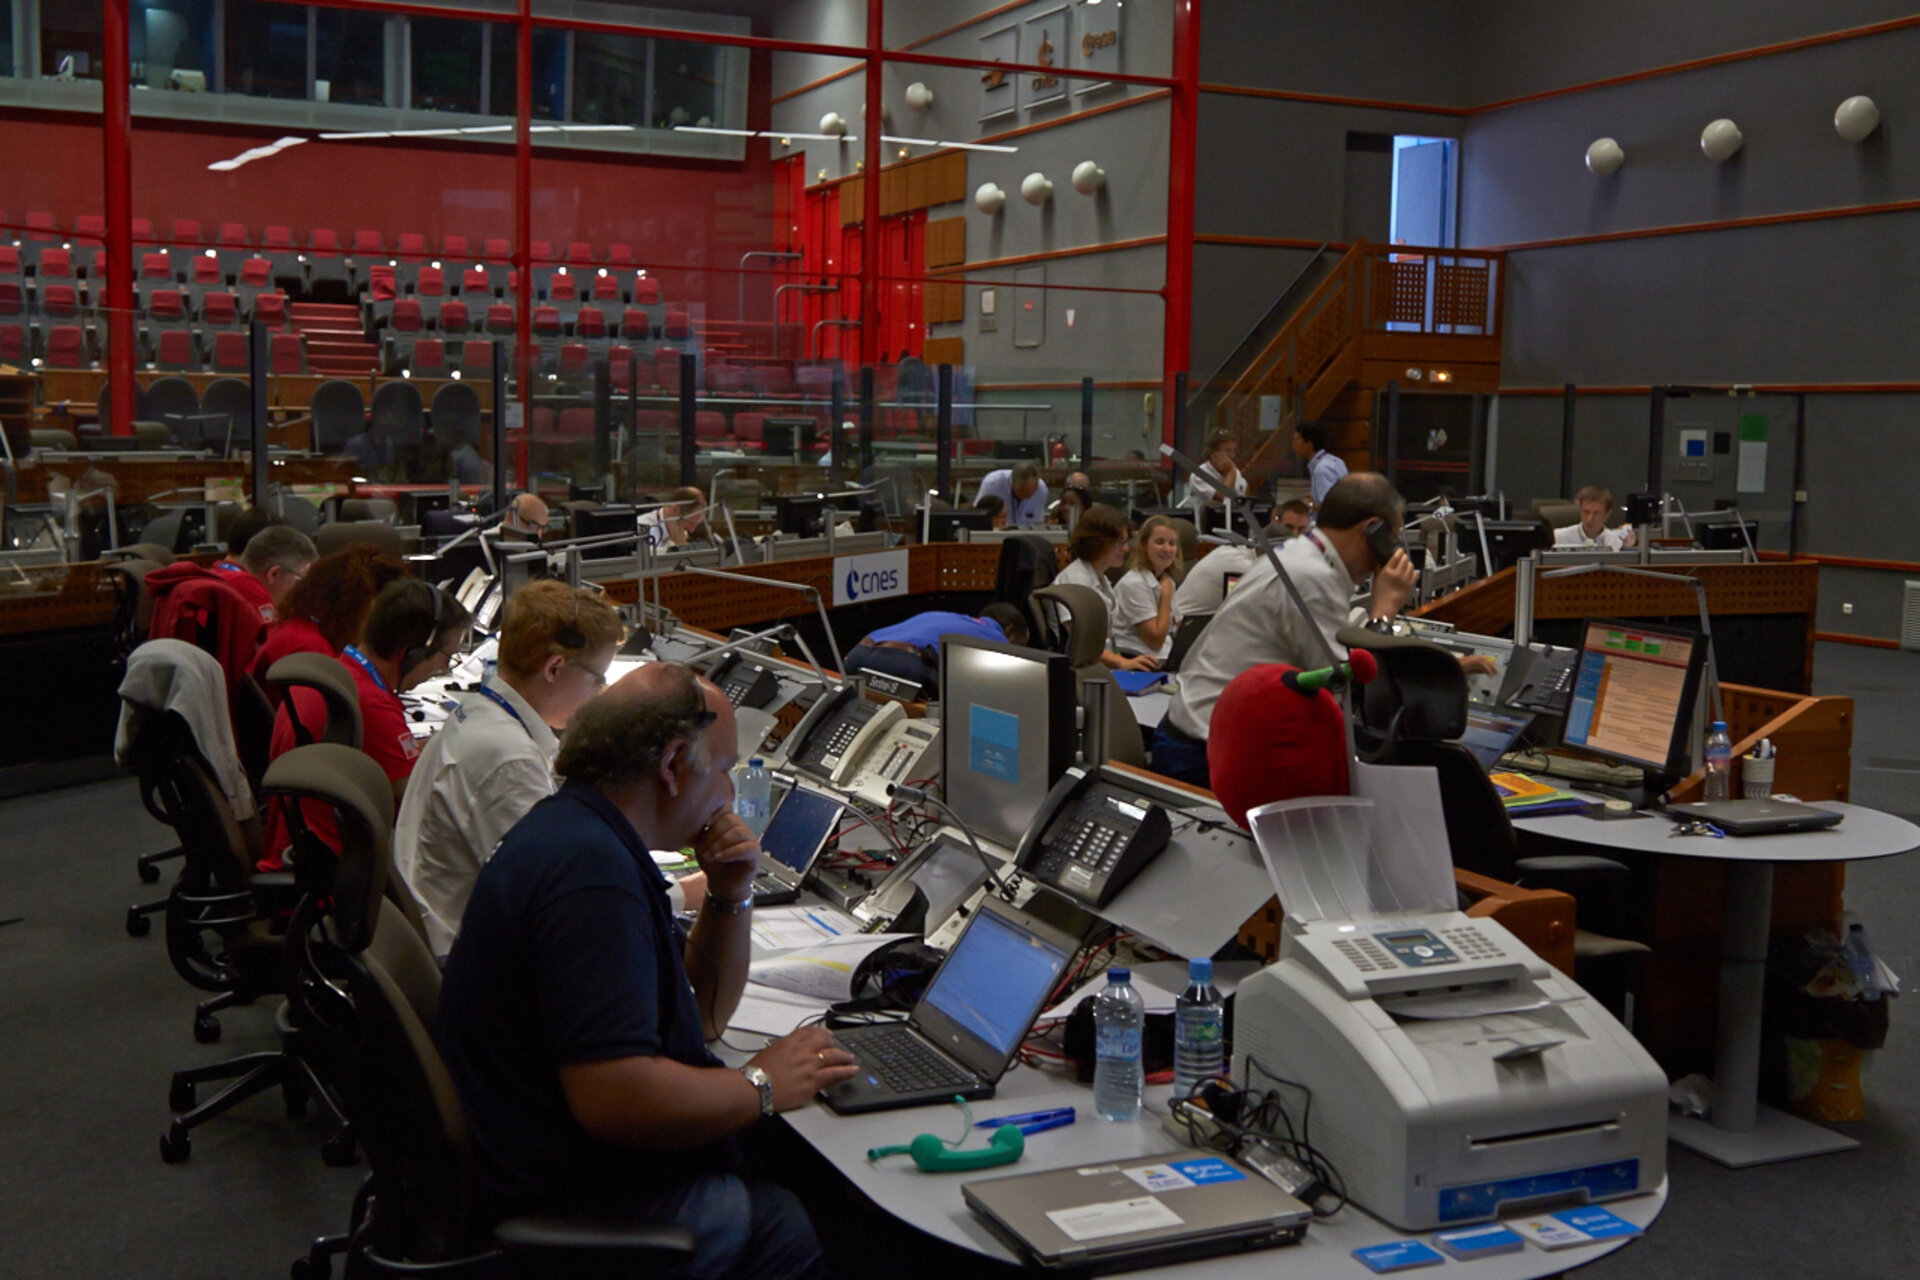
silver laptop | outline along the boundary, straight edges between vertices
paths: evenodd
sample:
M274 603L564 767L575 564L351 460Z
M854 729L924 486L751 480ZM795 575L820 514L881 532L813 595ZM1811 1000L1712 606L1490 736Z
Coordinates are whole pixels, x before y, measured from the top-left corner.
M760 840L765 856L753 884L754 906L778 905L795 901L808 874L836 829L844 807L838 800L796 786L789 790L770 820Z
M1677 821L1706 821L1731 836L1771 835L1825 829L1838 825L1843 819L1842 813L1795 802L1774 800L1742 799L1736 800L1692 802L1666 805L1664 812Z
M1209 1149L1187 1149L1176 1153L963 1183L964 1201L1028 1265L1090 1274L1138 1268L1266 1248L1300 1240L1312 1215L1310 1208L1245 1166Z

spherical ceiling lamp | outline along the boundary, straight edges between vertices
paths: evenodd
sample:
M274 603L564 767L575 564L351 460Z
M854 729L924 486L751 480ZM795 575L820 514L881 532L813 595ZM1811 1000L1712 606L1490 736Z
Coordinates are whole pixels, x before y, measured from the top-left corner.
M819 123L819 132L830 137L840 138L846 135L848 127L846 120L837 112L830 111L822 116Z
M1585 158L1586 167L1595 175L1604 177L1611 174L1620 168L1624 161L1624 152L1616 140L1610 137L1603 137L1593 142L1586 151Z
M917 111L926 111L934 101L934 91L923 82L914 82L905 89L905 100L910 107Z
M993 182L985 182L977 189L974 196L974 203L981 212L990 216L997 215L1005 206L1007 199L1005 191Z
M1834 126L1839 136L1849 142L1856 143L1862 142L1876 130L1881 118L1879 108L1869 96L1857 95L1845 99L1835 111Z
M1021 193L1027 202L1036 206L1043 205L1050 201L1053 194L1054 186L1052 182L1043 172L1036 171L1026 176L1021 185Z
M1105 170L1093 160L1085 160L1075 167L1071 176L1072 185L1080 194L1090 196L1099 192L1105 185L1107 176Z
M1725 162L1739 151L1744 141L1741 131L1731 119L1721 118L1709 123L1702 132L1700 143L1703 152L1708 158L1717 162Z

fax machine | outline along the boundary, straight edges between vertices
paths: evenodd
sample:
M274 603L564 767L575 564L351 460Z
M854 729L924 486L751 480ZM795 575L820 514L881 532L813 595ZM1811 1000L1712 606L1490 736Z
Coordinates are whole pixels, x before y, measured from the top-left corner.
M1234 1076L1261 1088L1265 1071L1312 1090L1311 1141L1338 1168L1354 1201L1398 1228L1414 1231L1491 1219L1504 1207L1556 1199L1597 1201L1650 1191L1664 1179L1667 1101L1665 1077L1649 1055L1607 1011L1494 922L1452 910L1311 920L1287 917L1279 961L1240 984L1235 1021Z

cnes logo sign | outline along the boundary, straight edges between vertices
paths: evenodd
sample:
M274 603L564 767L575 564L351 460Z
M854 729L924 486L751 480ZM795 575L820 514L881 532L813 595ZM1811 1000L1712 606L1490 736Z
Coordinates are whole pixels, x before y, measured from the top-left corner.
M836 559L834 563L835 605L839 606L899 596L907 593L909 556L905 549Z

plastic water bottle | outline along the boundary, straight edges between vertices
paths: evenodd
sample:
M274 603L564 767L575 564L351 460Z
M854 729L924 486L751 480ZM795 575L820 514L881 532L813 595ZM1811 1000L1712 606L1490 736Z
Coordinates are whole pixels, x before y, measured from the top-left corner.
M736 790L735 811L749 826L756 837L764 833L771 815L772 803L772 780L762 757L752 757L740 778Z
M1145 1004L1130 983L1130 970L1115 965L1107 970L1107 985L1095 998L1093 1014L1096 1032L1095 1108L1102 1118L1111 1121L1133 1121L1140 1115L1143 1085L1142 1046Z
M1879 999L1882 993L1870 944L1863 924L1849 913L1845 918L1845 934L1842 945L1842 955L1848 967L1855 976L1861 999L1870 1001Z
M1205 1081L1221 1074L1224 1066L1223 1007L1221 996L1212 983L1212 960L1205 958L1192 958L1189 963L1189 986L1176 1000L1174 1097L1190 1096Z
M1715 720L1705 743L1706 776L1703 797L1710 802L1730 799L1732 750L1725 722Z

